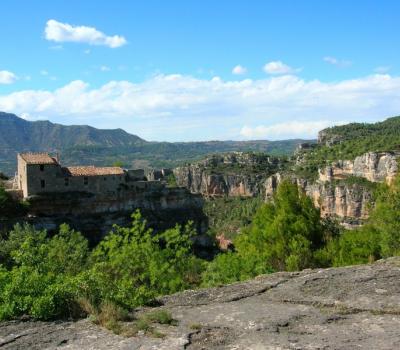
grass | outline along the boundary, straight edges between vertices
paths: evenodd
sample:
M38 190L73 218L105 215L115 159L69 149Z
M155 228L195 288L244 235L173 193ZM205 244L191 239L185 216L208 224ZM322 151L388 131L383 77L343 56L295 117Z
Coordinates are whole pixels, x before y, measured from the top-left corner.
M136 336L140 333L157 338L163 338L166 336L154 327L155 324L176 326L178 324L177 320L173 319L171 313L165 310L158 310L140 315L138 318L132 319L126 310L111 302L106 302L97 307L92 304L88 299L79 299L79 305L83 312L87 314L92 322L105 328L116 334L128 337L132 337Z
M193 323L195 324L192 324L188 327L192 330L200 330L204 327L202 325L198 323Z

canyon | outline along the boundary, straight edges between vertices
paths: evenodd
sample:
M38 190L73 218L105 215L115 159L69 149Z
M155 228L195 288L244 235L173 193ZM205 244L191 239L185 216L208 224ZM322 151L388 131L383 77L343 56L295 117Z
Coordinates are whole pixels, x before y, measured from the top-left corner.
M303 177L290 169L290 163L274 157L259 158L260 156L238 152L209 158L201 162L174 169L174 174L179 185L187 188L193 193L201 194L205 197L220 196L244 196L251 197L262 196L266 200L270 200L279 184L282 180L287 179L296 184L311 197L315 205L320 208L322 216L336 218L345 226L349 228L358 226L367 218L374 198L374 190L377 184L385 182L390 184L398 172L398 166L399 152L368 152L351 160L339 160L318 169L318 175L316 179ZM312 148L303 147L300 153L295 154L293 162L298 166L304 161L302 156L303 152L312 152ZM321 137L324 142L329 142Z

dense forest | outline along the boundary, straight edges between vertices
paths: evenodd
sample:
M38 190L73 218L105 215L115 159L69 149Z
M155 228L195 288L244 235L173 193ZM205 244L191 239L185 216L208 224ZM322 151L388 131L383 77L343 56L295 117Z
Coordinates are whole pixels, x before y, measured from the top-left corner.
M205 210L219 212L214 218L210 229L228 234L233 231L234 250L220 253L211 261L202 260L194 254L192 238L196 233L190 223L155 233L138 211L133 214L130 227L116 227L95 247L90 250L87 239L66 225L61 225L57 234L49 236L46 231L39 231L28 225L18 224L10 232L3 234L0 243L0 320L27 316L37 319L48 319L90 316L93 320L117 332L122 332L120 321L135 307L153 303L157 297L186 289L218 285L251 278L257 275L277 271L292 271L315 267L341 266L371 262L377 259L400 254L400 177L390 187L380 184L375 207L367 223L359 229L350 231L340 228L335 222L320 218L319 211L308 197L295 185L285 181L281 183L271 202L263 203L259 200L223 199L210 202ZM0 209L4 216L22 208L1 191L0 196ZM172 323L168 314L153 316ZM139 329L144 321L137 320Z

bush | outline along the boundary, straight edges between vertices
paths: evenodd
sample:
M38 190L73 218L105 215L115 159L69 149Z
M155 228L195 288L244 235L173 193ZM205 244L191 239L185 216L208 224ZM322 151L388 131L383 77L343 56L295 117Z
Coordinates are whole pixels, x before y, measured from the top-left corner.
M1 251L1 259L5 267L1 269L0 300L0 319L7 319L24 315L29 315L38 319L49 319L61 317L74 317L77 313L76 294L77 290L74 275L84 268L88 250L87 241L78 233L72 230L66 225L62 225L58 234L52 238L48 238L45 231L37 231L29 225L16 225L9 235L9 239L3 243Z

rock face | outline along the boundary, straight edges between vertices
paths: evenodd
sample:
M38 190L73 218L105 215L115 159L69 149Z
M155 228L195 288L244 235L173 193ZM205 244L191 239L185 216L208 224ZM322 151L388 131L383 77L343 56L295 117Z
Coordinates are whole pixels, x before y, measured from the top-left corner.
M267 176L278 170L282 166L281 161L277 158L249 153L234 152L226 154L212 156L201 162L191 165L181 167L174 169L174 174L178 185L188 188L193 193L198 193L207 196L245 196L252 197L257 196L263 193L263 182Z
M54 349L59 348L83 350L90 349L164 349L168 350L183 349L197 350L202 349L268 349L272 350L293 349L324 349L328 350L369 349L392 350L400 348L400 259L397 257L367 265L340 268L320 269L289 273L285 272L260 276L253 280L216 288L185 292L161 298L162 306L150 310L167 309L178 322L177 326L156 326L165 336L164 340L141 335L129 339L114 335L93 325L87 319L76 322L7 322L0 324L0 348L5 349Z
M397 159L400 154L393 152L369 152L361 156L356 157L354 161L338 161L327 167L320 172L320 181L330 181L334 179L339 179L348 176L353 176L362 177L372 182L386 182L390 183L394 178L398 171L398 166Z
M373 203L373 192L370 185L369 187L362 181L357 182L346 181L346 179L362 178L372 183L379 182L384 182L391 183L398 172L398 166L397 161L399 154L392 152L370 152L355 158L355 161L338 161L327 167L319 170L319 178L314 182L291 175L287 176L280 173L274 174L265 181L265 198L269 200L281 181L285 178L289 178L292 182L297 184L309 196L313 199L314 205L320 208L322 217L337 217L348 228L359 226L364 220L368 218L370 208Z
M51 232L57 229L60 224L67 223L73 228L82 232L91 242L96 243L107 233L111 230L114 224L125 226L129 225L131 221L131 215L137 208L141 211L151 227L162 230L175 226L176 223L185 224L190 220L194 222L199 233L204 233L207 228L207 219L203 211L203 200L200 195L193 194L184 188L171 188L162 187L158 189L138 191L136 193L124 192L115 195L107 194L91 194L83 192L56 193L30 197L29 213L27 217L12 220L7 224L9 229L17 222L27 222L39 229L45 229Z

